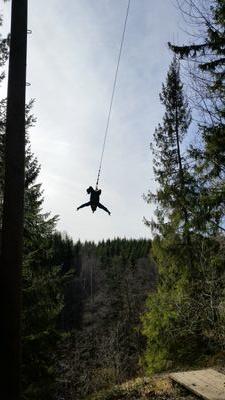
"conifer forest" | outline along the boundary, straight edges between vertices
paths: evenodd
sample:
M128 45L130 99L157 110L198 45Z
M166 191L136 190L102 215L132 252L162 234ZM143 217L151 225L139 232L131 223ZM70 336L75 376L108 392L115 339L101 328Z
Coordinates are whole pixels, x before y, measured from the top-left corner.
M43 188L41 177L42 166L33 150L31 132L39 123L36 113L36 101L24 95L28 84L26 75L28 26L27 0L11 0L11 31L6 35L3 30L0 39L0 87L7 86L7 96L0 97L0 282L1 324L0 335L1 375L0 398L6 400L180 400L198 400L195 395L172 383L169 377L171 372L212 368L225 374L225 0L177 0L176 9L185 22L183 27L188 33L185 41L168 38L164 51L168 52L168 69L158 89L161 115L152 133L147 125L143 128L150 134L146 153L153 160L145 174L149 182L149 190L137 194L149 211L139 223L146 226L146 237L119 237L113 224L114 234L101 240L80 240L79 228L75 239L70 232L60 231L59 226L62 216L44 207L47 188ZM137 0L130 0L128 4L97 180L96 190L92 189L98 200L91 193L90 202L70 211L80 222L85 215L106 221L112 221L118 210L109 210L99 202L100 178L104 167L103 156L116 95L127 31L134 17L131 10ZM149 104L158 101L151 93L145 93L149 99ZM62 115L51 115L57 124ZM107 143L105 157L110 158L110 149ZM56 193L59 204L62 193ZM126 207L132 207L132 197ZM136 132L139 142L144 139ZM154 178L154 184L150 184L151 174ZM114 156L112 170L117 162ZM0 30L5 20L2 16ZM149 14L152 6L148 2Z

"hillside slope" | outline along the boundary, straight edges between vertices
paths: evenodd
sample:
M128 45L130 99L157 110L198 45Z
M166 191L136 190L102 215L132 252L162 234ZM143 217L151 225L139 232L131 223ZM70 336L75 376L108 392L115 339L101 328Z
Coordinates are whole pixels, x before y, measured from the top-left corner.
M197 400L197 397L191 394L184 389L172 383L167 374L163 374L161 375L157 375L151 378L138 378L134 380L129 381L121 385L114 386L111 390L103 391L89 397L85 400L147 400Z

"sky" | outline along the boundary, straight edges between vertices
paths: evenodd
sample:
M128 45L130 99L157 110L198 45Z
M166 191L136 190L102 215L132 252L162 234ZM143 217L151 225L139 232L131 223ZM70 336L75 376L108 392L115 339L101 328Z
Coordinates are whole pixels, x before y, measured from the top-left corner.
M101 201L111 212L111 216L99 209L93 214L90 207L76 211L77 206L89 200L86 190L90 185L95 186L105 130L122 32L127 5L127 0L73 0L65 2L57 0L29 0L29 28L33 31L28 37L27 81L31 84L27 88L27 102L34 97L35 101L33 112L37 119L36 126L30 130L30 137L32 150L41 165L41 170L38 180L42 185L44 198L43 211L59 215L58 230L65 232L74 239L97 241L116 237L139 238L143 237L151 238L151 231L143 224L143 218L152 219L154 207L144 203L143 194L155 189L151 151L149 146L156 126L161 121L163 110L158 97L162 83L165 79L172 55L167 46L169 40L181 44L185 36L182 27L183 22L174 0L131 0L130 11L114 100L99 186L102 190ZM3 34L9 31L10 11L10 3L0 4L4 19Z

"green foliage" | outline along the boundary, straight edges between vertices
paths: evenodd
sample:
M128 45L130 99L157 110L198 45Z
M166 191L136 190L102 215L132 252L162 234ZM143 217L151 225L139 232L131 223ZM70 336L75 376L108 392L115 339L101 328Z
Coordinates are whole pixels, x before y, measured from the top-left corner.
M57 353L58 346L61 340L61 335L57 327L61 311L64 305L63 292L63 278L58 265L53 263L53 256L54 250L51 239L55 228L57 217L50 218L48 214L42 213L43 198L40 184L36 183L40 167L31 150L27 131L26 136L25 183L25 207L24 230L24 258L22 276L23 299L22 328L22 395L25 400L45 398L49 400L55 398L58 366ZM4 186L4 156L6 100L1 100L0 105L0 221L1 223ZM33 100L26 107L26 131L34 124L35 120L31 112ZM2 50L0 42L0 55ZM5 76L1 75L0 80Z
M143 361L149 373L166 369L204 364L214 355L224 350L224 287L225 283L224 244L224 236L219 232L223 229L224 211L224 92L224 77L221 73L224 63L224 21L221 17L224 12L224 2L215 0L211 9L211 19L202 12L201 17L207 26L204 42L188 46L169 46L181 57L198 61L199 75L197 80L199 97L204 107L203 122L199 124L198 130L201 140L199 148L182 149L183 156L178 156L188 123L183 131L178 128L179 134L175 142L176 124L171 116L184 113L187 108L182 101L177 109L176 94L173 90L175 79L171 73L171 66L160 98L164 100L165 113L162 124L155 130L154 171L159 185L156 194L147 196L148 202L155 201L157 205L156 220L149 224L156 232L152 245L152 254L157 265L159 273L157 290L148 297L147 310L142 317L143 332L147 339L147 348ZM182 85L177 84L176 88L182 99ZM179 78L177 69L176 77Z
M224 268L224 237L210 238L204 238L199 235L192 238L194 242L195 260L192 265L194 270L190 271L181 253L174 247L171 255L171 248L165 244L165 239L156 239L153 243L153 251L159 270L159 282L157 291L149 296L147 304L148 311L143 315L143 332L148 342L144 362L149 373L169 368L199 365L224 348L224 336L222 332L224 328L223 316L224 312L225 279Z
M150 223L152 229L162 233L166 228L165 220L171 221L187 235L191 224L190 217L189 205L186 200L189 196L189 204L193 197L193 179L189 172L189 168L186 157L182 154L181 147L191 120L188 104L183 93L183 86L180 79L180 69L178 61L174 58L170 66L165 84L162 85L162 91L160 95L161 102L165 108L162 124L159 124L154 133L154 145L151 145L154 157L153 161L155 178L158 183L158 187L156 193L149 192L146 198L146 202L153 202L157 204L156 213L156 220ZM146 221L147 225L150 222Z
M93 243L75 244L76 254L74 265L77 270L76 281L80 289L81 320L79 326L72 327L74 330L66 342L63 351L63 368L65 379L64 392L69 400L75 398L84 398L88 394L104 388L108 388L117 383L136 375L140 369L139 358L144 348L144 340L140 330L140 315L144 310L147 294L155 286L155 266L149 258L151 243L147 240L132 240L118 239L103 241L96 245ZM71 315L69 311L74 309L74 302L79 300L71 296L67 306L67 315Z
M23 364L22 362L22 378L23 398L27 400L30 399L38 399L43 397L49 400L55 398L57 386L57 372L58 368L57 353L58 347L62 339L61 334L57 328L59 317L64 306L63 295L63 278L59 267L54 266L53 257L54 250L52 244L52 237L55 227L57 217L49 218L49 214L43 214L41 210L43 199L40 185L35 183L40 168L30 149L29 142L27 141L26 161L25 200L24 250L23 275L23 309L22 332ZM28 117L29 121L33 121L34 118Z
M225 21L224 17L225 9L225 5L223 0L215 0L211 2L206 2L205 7L197 2L192 2L192 11L189 15L191 22L198 21L199 26L200 36L194 44L183 46L169 45L172 50L186 60L197 66L196 68L191 70L192 83L194 87L197 98L196 109L200 111L201 119L198 128L198 135L201 140L201 144L196 150L196 146L192 147L190 154L195 161L195 171L199 186L196 185L201 212L203 212L203 216L199 218L202 223L205 219L205 229L214 234L219 225L223 225L225 203L224 202L225 189L224 182L225 143L224 139L225 119L225 76L224 72L225 64Z
M143 324L143 333L147 338L147 349L144 362L146 364L148 372L152 372L159 371L167 367L171 366L171 360L174 356L174 346L177 346L175 354L179 351L178 329L177 328L180 323L180 316L179 311L182 305L185 300L186 292L188 285L188 270L184 261L185 249L182 243L174 248L174 236L166 239L157 237L153 242L152 252L159 270L159 279L156 292L150 295L147 302L147 311L143 316L142 320ZM185 352L191 350L185 347ZM177 234L176 240L179 239Z
M202 26L200 41L200 43L196 43L184 46L176 46L169 43L169 47L177 54L178 54L183 58L198 59L198 68L203 71L210 73L214 81L209 81L210 88L213 89L220 90L224 88L223 84L224 80L223 68L225 60L224 59L225 37L225 18L224 20L225 9L224 0L213 0L212 4L208 3L205 8L201 5L194 6L198 3L193 2L192 10L189 14L190 20L197 19Z
M36 399L40 398L51 399L55 398L57 386L57 369L58 365L57 356L57 347L62 340L61 335L56 328L56 323L63 306L63 295L61 287L61 281L58 268L54 268L45 270L43 266L38 268L33 272L31 268L32 262L29 258L28 265L24 265L23 276L23 302L24 306L23 319L23 367L22 371L23 383L23 399Z

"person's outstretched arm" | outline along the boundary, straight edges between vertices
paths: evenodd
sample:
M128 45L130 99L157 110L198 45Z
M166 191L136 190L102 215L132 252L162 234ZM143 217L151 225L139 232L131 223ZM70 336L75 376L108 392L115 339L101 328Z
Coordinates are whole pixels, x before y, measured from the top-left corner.
M78 207L77 210L78 210L85 207L90 206L90 204L92 203L88 202L86 203L85 203Z
M109 210L103 205L100 203L98 203L98 207L101 209L102 209L108 213L110 215L111 214Z

